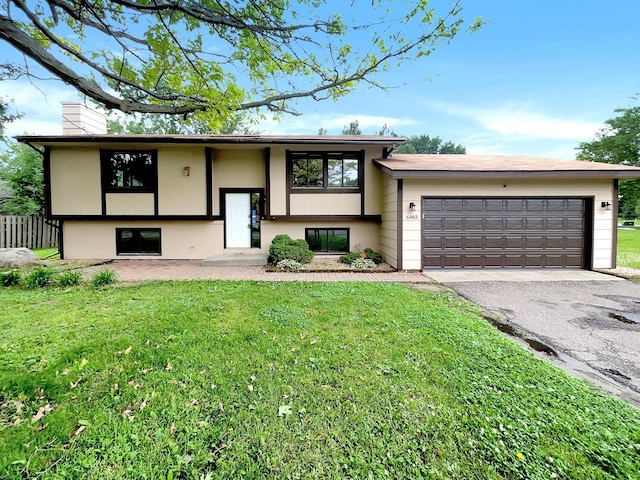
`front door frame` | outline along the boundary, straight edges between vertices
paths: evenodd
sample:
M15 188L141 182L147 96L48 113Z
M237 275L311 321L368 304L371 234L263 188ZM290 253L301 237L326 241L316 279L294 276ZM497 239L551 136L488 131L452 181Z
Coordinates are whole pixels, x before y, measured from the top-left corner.
M220 196L220 213L225 223L224 228L224 248L227 249L227 237L226 214L226 194L231 193L244 193L250 195L250 203L252 194L257 194L259 197L260 220L264 220L265 191L264 188L220 188L219 192ZM260 237L260 247L254 247L250 246L249 248L261 248L262 244L262 240Z

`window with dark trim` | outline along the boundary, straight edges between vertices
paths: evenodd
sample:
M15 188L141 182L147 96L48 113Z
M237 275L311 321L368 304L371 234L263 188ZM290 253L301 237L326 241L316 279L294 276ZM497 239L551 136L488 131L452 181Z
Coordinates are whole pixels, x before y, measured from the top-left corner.
M341 190L346 191L356 191L360 190L363 165L364 152L297 152L287 151L288 171L290 178L290 189L311 189L331 191Z
M117 255L161 255L161 228L155 228L143 229L141 228L116 228L116 251Z
M157 151L117 151L101 150L102 176L103 187L105 191L116 192L155 192L157 184Z
M305 231L305 238L311 250L315 252L338 253L349 253L349 228L307 228Z

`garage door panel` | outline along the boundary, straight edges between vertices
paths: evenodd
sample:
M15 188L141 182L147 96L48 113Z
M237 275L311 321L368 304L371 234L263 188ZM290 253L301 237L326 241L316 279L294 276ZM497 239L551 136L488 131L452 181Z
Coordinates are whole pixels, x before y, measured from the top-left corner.
M473 249L482 250L483 246L483 236L464 236L463 239L463 249Z
M424 244L424 248L431 249L442 249L442 237L426 236L424 236L423 239Z
M526 202L526 210L529 212L541 212L545 210L545 201L542 199L527 199Z
M446 218L444 221L444 231L463 231L463 219L461 218Z
M579 236L566 236L565 239L565 248L570 249L581 249L583 244L583 238Z
M504 248L509 249L515 249L522 250L526 248L525 242L525 238L520 235L515 236L513 235L505 235L504 240Z
M547 218L546 221L546 230L549 231L564 231L566 230L564 218Z
M585 200L572 198L470 198L428 199L423 200L423 268L555 268L584 266L585 226Z
M503 218L489 217L484 219L484 231L496 231L500 232L504 231L503 222Z
M486 235L484 244L486 249L490 250L491 249L502 249L502 243L503 237L501 236L487 236Z
M488 199L486 200L485 201L485 210L489 212L502 212L504 208L503 205L503 200L501 199Z
M465 218L464 221L464 231L466 232L470 232L474 231L481 232L483 231L483 222L482 218Z
M448 250L460 250L462 247L462 237L460 236L447 236L443 237L443 249Z
M523 267L524 263L524 259L523 255L519 255L511 254L513 255L506 254L508 255L504 255L504 267Z
M506 199L505 201L506 211L511 212L519 212L524 211L525 207L525 203L524 199Z
M551 212L555 211L557 212L561 212L566 210L566 200L562 199L547 199L547 202L546 211Z
M465 203L465 210L468 212L482 212L483 210L483 201L480 199L467 199Z

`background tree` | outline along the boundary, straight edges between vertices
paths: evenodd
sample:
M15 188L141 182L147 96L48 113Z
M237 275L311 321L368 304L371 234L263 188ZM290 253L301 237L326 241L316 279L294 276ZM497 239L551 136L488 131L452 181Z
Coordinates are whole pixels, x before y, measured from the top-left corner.
M455 144L450 141L445 142L438 136L432 137L422 134L424 135L412 136L408 137L406 143L398 147L393 151L396 153L429 154L466 154L466 148L460 144Z
M129 114L124 116L112 114L107 120L107 132L111 134L198 134L202 135L211 134L258 134L252 127L252 120L244 111L229 115L214 131L203 119L196 117L185 118L173 115L163 114Z
M13 142L0 155L0 179L9 190L11 196L3 200L0 204L0 213L8 215L44 215L44 200L42 156L27 145Z
M482 24L481 19L464 22L460 0L452 1L446 9L437 12L426 0L399 0L393 3L365 0L352 0L350 7L361 18L376 19L369 23L358 23L355 16L345 19L330 10L335 3L325 0L294 0L229 2L225 0L192 1L92 0L3 0L0 4L0 38L31 61L108 109L116 109L126 113L197 114L213 129L232 113L264 107L272 113L295 112L292 103L296 98L336 99L350 92L362 83L382 88L379 74L404 62L411 62L431 54L441 42L449 43L464 27L473 32ZM29 75L30 67L13 65L20 70L16 75ZM355 45L367 45L363 50Z
M597 133L595 139L589 142L581 142L577 148L578 152L577 157L580 160L636 166L640 166L640 107L631 107L614 110L618 115L605 121L605 127ZM626 218L634 218L640 211L640 180L621 180L619 184L619 193L621 197L619 203L619 214Z
M341 135L362 135L362 132L359 126L359 122L360 121L356 120L351 122L348 126L344 126L342 130Z

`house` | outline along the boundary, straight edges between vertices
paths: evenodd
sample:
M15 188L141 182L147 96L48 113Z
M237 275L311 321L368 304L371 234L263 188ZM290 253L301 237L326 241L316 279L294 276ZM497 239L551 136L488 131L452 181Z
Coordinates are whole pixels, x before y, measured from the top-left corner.
M378 136L167 135L111 135L100 133L90 110L68 103L63 136L21 136L17 139L40 150L44 156L47 216L61 222L61 253L64 258L150 258L179 259L234 258L257 253L264 260L273 236L284 233L294 238L306 238L314 251L329 254L370 248L381 252L386 262L399 269L414 270L437 268L609 268L615 266L617 187L620 178L640 178L640 168L617 165L520 157L450 155L393 155L393 150L404 139Z

